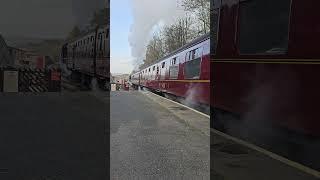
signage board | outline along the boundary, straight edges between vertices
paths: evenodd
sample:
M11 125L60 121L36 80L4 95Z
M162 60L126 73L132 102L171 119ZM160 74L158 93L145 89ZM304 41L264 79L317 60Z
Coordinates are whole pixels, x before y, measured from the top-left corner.
M3 92L18 92L18 82L19 76L18 71L4 71L3 74L4 72L3 81Z

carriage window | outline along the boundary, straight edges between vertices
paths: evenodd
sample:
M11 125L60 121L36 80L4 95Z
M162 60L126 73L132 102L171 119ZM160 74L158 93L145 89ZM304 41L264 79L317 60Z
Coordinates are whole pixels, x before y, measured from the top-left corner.
M291 0L247 0L240 3L240 35L239 40L240 46L240 53L245 54L282 54L286 53L288 44L288 38L289 16L290 10Z
M202 49L203 48L198 48L191 51L190 52L190 58L192 58L188 61L186 61L185 66L184 72L186 80L187 79L198 79L200 74L201 55Z
M194 58L198 57L198 49L194 50L193 49L191 59L196 59Z
M103 43L102 38L102 33L99 33L99 40L100 38L99 43L99 50L102 51L102 41Z
M190 52L187 52L186 59L186 61L189 61L190 59Z
M201 58L202 52L202 48L197 48L193 50L192 49L189 53L190 55L191 56L187 59L190 60Z
M162 68L166 67L165 66L165 62L162 62Z
M170 79L177 79L178 78L179 66L170 66L169 69L169 75Z
M149 68L149 73L151 69L152 68Z
M155 66L153 66L153 72L155 70Z
M177 60L176 56L174 59L173 57L172 64L175 65L176 63L176 58Z

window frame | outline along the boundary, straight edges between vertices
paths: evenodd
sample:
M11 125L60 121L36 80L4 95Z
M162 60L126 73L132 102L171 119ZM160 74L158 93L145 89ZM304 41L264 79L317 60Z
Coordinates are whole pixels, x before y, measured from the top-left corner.
M192 49L187 51L187 53L186 53L189 58L189 60L187 60L186 59L185 64L183 69L184 79L188 79L192 80L193 78L193 80L200 79L201 73L201 69L203 53L204 47L201 45L199 45ZM186 77L186 63L189 63L196 60L200 61L199 62L199 71L198 75L191 78ZM191 52L195 52L193 53L195 58L190 59L191 53ZM197 58L196 53L198 49L198 52L201 52L201 56L200 54ZM189 53L189 57L188 55Z
M292 1L294 0L288 0L290 1L289 5L290 4L288 15L287 30L287 42L285 51L281 52L273 52L255 53L242 53L240 49L240 45L241 23L241 8L240 10L241 4L246 3L251 0L239 0L239 8L237 18L238 23L237 24L237 31L236 35L237 51L239 56L284 56L288 55L289 50L290 32L290 27L292 11ZM276 2L275 4L277 4Z

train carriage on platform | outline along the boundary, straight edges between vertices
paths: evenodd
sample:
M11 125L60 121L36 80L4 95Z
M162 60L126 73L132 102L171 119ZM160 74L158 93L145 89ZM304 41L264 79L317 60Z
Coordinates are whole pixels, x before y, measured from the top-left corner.
M131 76L131 82L136 85L150 88L165 93L169 93L186 98L190 97L193 101L208 104L211 108L211 126L215 129L240 138L247 140L290 159L301 163L320 171L320 157L318 153L320 149L320 115L319 110L320 94L320 86L318 82L320 75L320 53L319 49L320 35L319 11L320 1L314 0L212 0L211 17L211 36L194 42L162 59L158 62L139 71ZM200 63L192 60L196 57L201 57ZM199 56L198 45L203 47ZM208 48L211 43L210 51ZM209 53L211 57L209 62Z
M310 135L320 136L320 116L317 111L318 107L316 102L320 102L320 96L317 95L320 87L316 82L320 72L320 53L318 45L320 41L320 24L316 21L320 16L316 7L320 2L313 0L302 1L298 0L222 0L213 11L214 17L220 21L212 30L216 36L211 39L217 41L212 47L211 65L212 69L211 78L212 91L213 95L211 100L215 109L236 114L248 119L264 119L264 121L272 121L297 132Z
M109 62L110 58L109 37L109 26L103 26L87 33L75 39L71 40L63 45L62 52L62 57L63 63L65 63L68 69L72 71L73 76L77 76L78 80L80 78L88 84L90 84L93 77L97 78L99 84L103 86L110 81L110 67Z
M146 87L152 90L162 92L167 94L185 98L193 102L209 105L210 101L210 61L210 43L209 34L208 34L198 38L163 58L159 60L155 63L143 69L136 73L131 75L131 81L134 85L139 86Z
M211 29L212 34L211 41L211 116L213 120L212 126L216 129L226 133L255 143L271 151L320 171L320 157L318 153L320 149L320 115L318 111L320 102L318 78L320 77L320 53L318 45L320 41L320 24L318 20L320 16L318 9L320 1L314 0L215 0L212 7Z

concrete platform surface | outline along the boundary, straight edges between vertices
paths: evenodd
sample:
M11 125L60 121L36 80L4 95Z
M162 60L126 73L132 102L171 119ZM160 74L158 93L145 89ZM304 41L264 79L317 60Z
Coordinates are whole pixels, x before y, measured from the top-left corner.
M69 180L105 179L107 166L106 162L108 153L106 137L108 127L106 127L108 103L100 100L94 96L84 92L79 93L56 93L26 94L18 94L12 93L0 95L0 112L1 116L0 127L0 179L38 180L42 179Z
M185 133L186 140L189 140L187 147L180 147L178 143L175 148L185 148L189 149L196 144L197 148L193 148L194 152L190 151L190 156L198 151L202 153L201 157L208 157L211 161L210 169L211 173L211 179L218 180L267 180L271 179L276 180L312 180L319 179L316 172L301 165L283 158L246 142L239 141L235 138L229 138L229 136L219 132L210 130L209 121L210 117L197 111L191 110L187 107L183 106L147 91L140 91L145 97L139 95L135 92L133 96L138 99L134 102L129 101L134 109L140 111L133 115L137 121L130 126L136 128L137 124L139 128L154 129L155 133L153 137L156 142L160 142L157 131L159 134L170 133L175 127L177 132L181 131ZM166 130L158 129L163 127L158 125L146 126L143 123L154 123L170 125L170 129L166 128ZM171 143L180 142L183 137L170 135ZM177 176L186 179L200 179L204 177L189 176ZM207 140L210 136L211 144L211 149L210 156L207 155L209 142ZM206 139L201 144L196 142L200 138ZM207 168L200 170L205 174L209 172ZM161 117L162 113L167 111L168 115ZM146 112L150 118L142 118ZM176 161L177 166L185 161ZM174 126L174 122L180 122L181 124ZM124 96L130 99L129 94L128 93ZM130 142L139 142L139 138L137 141L129 141ZM122 96L121 93L114 96ZM194 170L187 170L193 173ZM113 101L110 102L112 107ZM124 105L123 108L128 109ZM142 111L140 108L144 108ZM156 154L159 152L153 152Z
M167 179L171 180L180 179L210 179L209 154L209 137L196 129L189 127L181 117L175 115L167 109L140 92L136 91L128 92L111 92L110 100L111 106L111 179Z
M236 180L240 179L251 180L271 180L315 180L319 178L306 171L301 170L294 162L281 162L282 158L272 154L268 152L263 153L256 150L248 147L246 143L242 144L229 139L219 133L213 132L212 131L211 136L212 145L211 143L211 155L210 157L212 161L212 172L213 170L218 178L225 180Z

